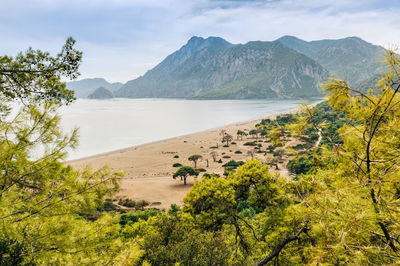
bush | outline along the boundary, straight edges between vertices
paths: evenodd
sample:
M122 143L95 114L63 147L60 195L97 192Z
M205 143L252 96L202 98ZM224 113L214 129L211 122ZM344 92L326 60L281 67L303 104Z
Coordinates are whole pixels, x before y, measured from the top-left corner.
M236 168L244 164L246 162L241 161L237 161L237 162L234 160L232 160L223 165L223 167L234 167Z
M172 158L179 158L179 155L176 155Z
M149 217L158 215L161 212L154 210L144 210L142 211L137 211L133 213L122 214L120 218L119 224L123 226L133 224L139 221L139 219L148 220Z
M174 162L173 167L180 167L183 165L179 163L175 163Z
M236 145L236 142L231 142L231 144Z
M125 207L134 208L136 206L136 202L128 198L124 199L120 199L118 203L120 205Z
M212 149L217 149L219 147L214 146L212 146L208 148Z
M207 173L204 173L203 176L203 178L211 178L211 174Z
M223 147L229 147L229 145L223 145Z
M141 201L137 201L136 204L135 208L138 209L145 209L143 208L149 205L149 204L150 203L144 200L139 200Z
M222 159L220 159L216 162L221 163L222 163Z
M232 157L228 155L224 155L226 156L223 156L223 158L230 158Z
M112 202L112 199L105 199L104 204L103 202L103 206L99 207L98 210L101 211L115 211L119 210L119 207Z
M241 154L243 153L239 150L238 150L233 153L237 154Z
M301 174L305 174L309 173L312 169L312 164L313 160L312 156L306 154L297 157L294 159L290 160L288 164L287 165L288 170L292 173L296 174L297 175Z
M196 169L198 172L206 172L206 169L202 168Z
M180 211L180 207L179 206L175 204L171 204L170 206L170 210L169 208L168 213L169 215L174 214Z
M254 142L247 142L243 145L246 146L256 146L256 142L252 141Z

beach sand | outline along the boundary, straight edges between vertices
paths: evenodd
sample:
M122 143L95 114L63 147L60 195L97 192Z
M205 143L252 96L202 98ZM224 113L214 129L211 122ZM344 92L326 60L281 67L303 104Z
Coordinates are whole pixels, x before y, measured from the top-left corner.
M236 132L240 129L248 131L255 128L255 124L259 123L262 118L252 120L233 124L197 133L150 143L89 157L71 161L67 163L74 167L81 168L89 164L93 170L101 167L107 165L114 171L123 171L125 175L121 182L121 189L116 195L117 198L129 198L133 200L145 200L149 202L151 207L162 209L168 209L171 204L175 204L182 205L184 196L190 189L193 185L195 181L193 177L188 177L187 184L185 187L180 179L173 179L172 175L178 168L171 166L175 163L179 163L183 165L194 166L192 161L188 161L188 157L193 154L199 154L203 156L202 160L198 161L197 168L202 168L206 169L208 173L217 173L222 176L224 170L222 165L231 160L240 161L238 160L246 161L252 157L248 154L248 150L254 150L254 147L242 145L246 142L256 140L249 136L242 139L244 140L237 140ZM225 131L233 136L233 141L238 144L232 144L228 147L223 147L220 134L221 129ZM263 118L273 118L280 114L295 113L300 109L293 109L288 111L265 117ZM222 159L223 163L214 162L210 154L213 150L218 153L217 160ZM266 160L264 154L260 154L254 153L254 157L264 161ZM284 169L286 167L280 167L282 170L281 174L287 175ZM265 148L268 143L261 143ZM241 150L241 154L234 153ZM223 156L230 156L230 158L223 158ZM214 146L218 146L218 148L209 148ZM177 154L180 158L174 158ZM209 165L207 168L207 159Z

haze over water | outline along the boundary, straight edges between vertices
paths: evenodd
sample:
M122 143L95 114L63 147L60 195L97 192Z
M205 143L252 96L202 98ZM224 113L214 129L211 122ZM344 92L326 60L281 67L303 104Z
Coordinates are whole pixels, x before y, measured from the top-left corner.
M69 152L68 160L90 156L146 143L184 135L206 130L234 123L257 118L292 109L298 106L300 101L295 99L285 100L192 100L170 99L118 99L100 100L79 99L71 105L61 109L63 132L69 132L75 127L79 127L79 145L77 149Z

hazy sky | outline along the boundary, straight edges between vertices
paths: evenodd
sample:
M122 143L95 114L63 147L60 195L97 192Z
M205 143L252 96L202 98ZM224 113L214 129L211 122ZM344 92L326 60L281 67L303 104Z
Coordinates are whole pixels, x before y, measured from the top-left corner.
M1 13L0 20L0 31L1 35L0 48L1 54L15 55L19 51L24 50L30 46L54 53L58 52L67 37L71 36L77 40L77 47L85 53L81 68L82 78L95 77L103 77L112 82L119 81L124 82L142 75L170 54L184 45L191 36L219 36L233 43L243 43L253 40L271 41L285 35L293 35L306 40L311 40L352 36L358 36L370 42L388 47L400 45L400 0L394 0L262 0L200 0L196 1L184 0L0 0Z

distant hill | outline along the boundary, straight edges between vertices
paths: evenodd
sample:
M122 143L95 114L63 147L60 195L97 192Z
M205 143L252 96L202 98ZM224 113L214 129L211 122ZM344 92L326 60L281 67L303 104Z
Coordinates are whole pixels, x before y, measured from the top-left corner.
M108 90L103 87L99 87L92 93L87 97L90 99L108 99L113 98L113 93L109 90Z
M158 65L143 76L128 82L113 94L117 97L130 97L134 98L149 97L182 98L227 99L272 98L319 96L318 84L326 78L329 73L320 64L305 55L287 47L278 41L270 42L263 42L259 41L236 45L230 43L219 37L210 37L206 39L199 37L192 37L182 48L170 55Z
M72 90L75 92L75 97L80 98L86 98L98 88L102 87L112 92L117 90L122 87L123 84L118 82L116 83L110 83L105 80L106 79L100 78L92 78L90 79L84 79L76 81L68 82L67 83L67 89Z
M329 71L333 75L339 78L347 81L351 84L358 84L381 72L381 65L377 62L381 60L384 50L381 46L377 46L367 42L357 37L350 37L342 39L334 40L305 41L293 36L285 36L278 39L278 41L290 48L295 50L313 59Z

